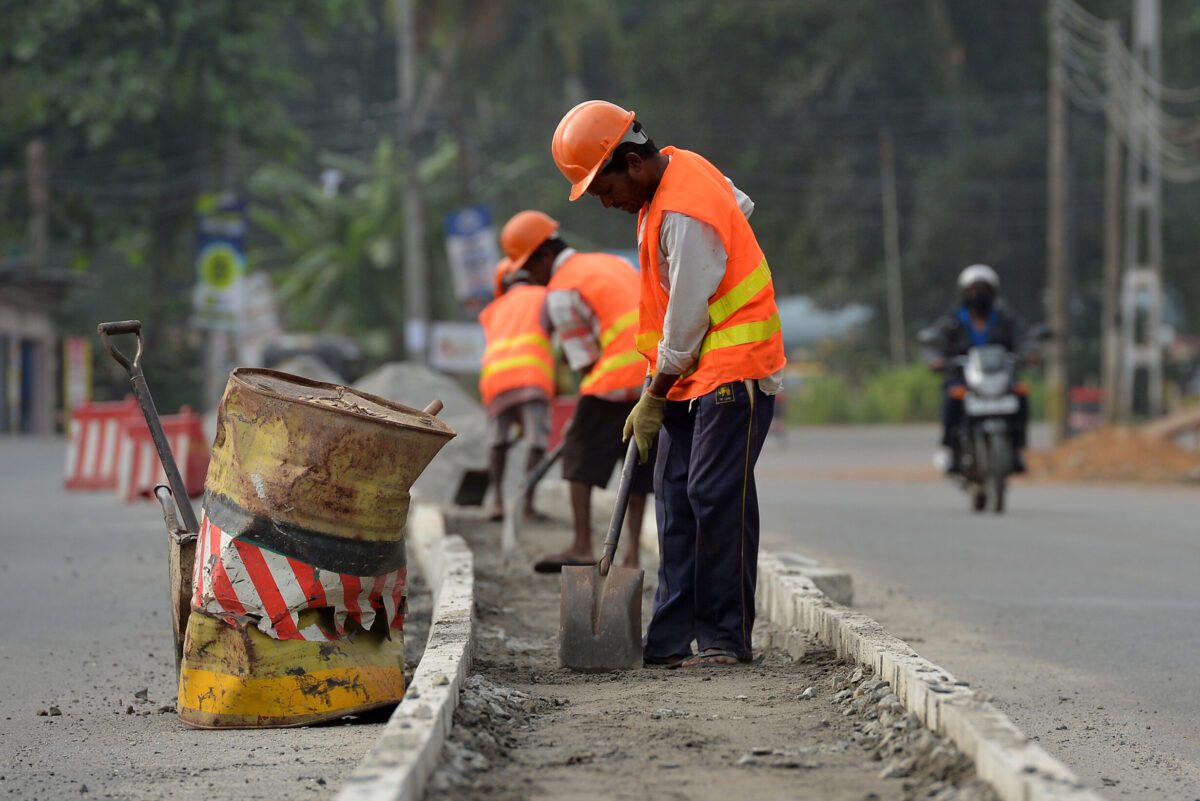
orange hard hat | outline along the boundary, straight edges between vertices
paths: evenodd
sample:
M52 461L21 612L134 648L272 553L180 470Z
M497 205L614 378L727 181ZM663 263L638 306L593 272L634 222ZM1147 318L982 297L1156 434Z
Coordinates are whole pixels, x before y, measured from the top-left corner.
M544 213L536 210L526 210L514 215L505 225L500 234L501 248L511 261L510 270L514 272L521 269L530 256L548 239L555 235L559 227L559 223Z
M511 259L504 257L498 261L495 269L494 278L494 296L499 297L505 292L505 281L511 270Z
M571 184L570 201L580 198L621 141L635 118L635 114L607 101L591 100L577 105L564 116L557 127L552 140L552 155L557 166Z

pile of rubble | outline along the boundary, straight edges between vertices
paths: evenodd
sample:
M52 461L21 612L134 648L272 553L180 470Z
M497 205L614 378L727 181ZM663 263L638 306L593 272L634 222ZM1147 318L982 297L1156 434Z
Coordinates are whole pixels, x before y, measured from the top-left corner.
M855 717L855 741L875 759L883 762L879 777L903 779L904 801L920 799L931 801L998 801L994 790L975 775L973 762L951 743L923 727L916 715L907 711L887 682L873 678L869 672L860 668L848 673L837 672L831 678L832 703L845 717Z
M441 763L431 779L429 795L453 789L473 786L480 774L486 771L497 761L505 758L515 745L511 732L529 728L529 720L540 711L563 702L534 697L526 693L491 682L478 673L466 679L461 690L452 730L445 744Z
M1184 449L1168 439L1150 436L1130 427L1107 426L1077 436L1050 450L1029 453L1027 461L1031 478L1059 481L1163 483L1200 483L1200 453Z

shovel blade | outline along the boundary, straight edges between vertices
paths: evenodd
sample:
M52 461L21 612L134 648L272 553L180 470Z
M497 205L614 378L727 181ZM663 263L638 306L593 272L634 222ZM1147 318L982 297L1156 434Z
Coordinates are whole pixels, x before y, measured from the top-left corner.
M642 665L641 609L644 572L639 569L611 567L607 576L601 576L597 566L582 567L564 567L561 574L561 597L559 643L559 666L582 672L598 672L636 668Z

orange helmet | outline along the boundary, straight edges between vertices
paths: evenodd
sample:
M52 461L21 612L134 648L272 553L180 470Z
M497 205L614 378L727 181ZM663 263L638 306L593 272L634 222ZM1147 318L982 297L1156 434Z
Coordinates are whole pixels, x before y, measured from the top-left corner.
M511 259L504 257L498 261L495 269L494 278L494 296L499 297L505 292L505 280L508 276L511 270Z
M559 227L559 223L544 213L536 210L526 210L514 215L505 225L500 234L501 247L510 260L510 271L514 272L521 269L530 256L548 239L555 235Z
M621 141L635 118L635 114L607 101L591 100L577 105L564 116L557 127L552 140L552 155L557 166L571 184L570 201L580 198Z

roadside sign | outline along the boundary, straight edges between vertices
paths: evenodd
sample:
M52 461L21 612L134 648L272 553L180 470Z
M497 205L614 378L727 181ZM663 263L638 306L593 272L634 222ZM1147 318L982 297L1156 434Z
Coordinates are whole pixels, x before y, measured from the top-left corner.
M478 324L466 322L433 322L430 327L430 366L441 372L467 374L480 372L485 343L482 327Z
M456 297L464 304L477 305L492 298L493 269L500 257L500 251L490 212L486 206L479 205L463 209L447 215L444 220L447 257L454 281Z
M197 280L193 294L193 326L215 330L239 331L242 323L244 302L243 281L246 272L245 243L246 222L244 204L232 196L221 197L203 196L198 203L196 272Z

